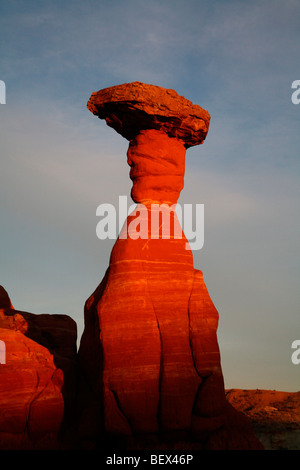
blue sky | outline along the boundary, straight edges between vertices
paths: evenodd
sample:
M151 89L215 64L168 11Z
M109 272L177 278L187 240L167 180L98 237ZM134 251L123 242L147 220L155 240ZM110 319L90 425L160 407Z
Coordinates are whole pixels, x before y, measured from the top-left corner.
M195 0L111 0L59 1L9 0L0 3L0 79L6 83L6 105L0 105L1 178L1 245L0 282L7 290L15 308L36 313L66 313L77 321L79 338L83 327L83 304L104 276L114 240L100 241L96 236L96 207L102 203L117 204L119 195L129 195L131 186L126 158L128 142L88 112L86 104L92 92L106 87L136 80L173 89L209 111L212 119L205 144L187 150L185 184L179 202L205 204L205 240L203 249L194 252L194 266L203 271L208 289L220 315L218 334L225 385L229 388L261 388L291 391L300 390L300 367L291 363L291 343L300 337L299 304L299 190L300 106L291 103L292 81L300 79L300 4L298 0L211 1Z

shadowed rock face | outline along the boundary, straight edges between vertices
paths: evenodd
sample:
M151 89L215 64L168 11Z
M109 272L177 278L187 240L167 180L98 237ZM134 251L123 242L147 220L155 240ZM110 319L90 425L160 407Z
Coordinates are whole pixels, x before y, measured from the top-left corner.
M0 286L0 309L10 308L13 309L13 306L10 299L8 294L6 291L3 287L4 286Z
M202 143L208 130L209 114L173 91L136 82L93 93L87 107L130 142L127 154L133 186L131 194L134 201L138 203L137 209L131 214L112 250L109 266L102 282L85 304L85 327L79 350L79 359L83 381L80 433L82 442L111 438L115 446L117 436L127 448L150 445L163 446L166 439L169 447L180 443L189 448L223 449L230 448L261 448L245 420L226 401L217 337L218 313L208 293L201 271L194 269L192 253L186 247L188 243L183 233L178 239L171 230L170 239L165 239L160 231L157 238L152 238L148 222L154 214L153 203L165 203L169 206L176 203L184 184L185 155L187 147ZM147 237L131 238L126 231L139 217L139 225L146 219ZM171 226L179 224L175 211L170 210Z

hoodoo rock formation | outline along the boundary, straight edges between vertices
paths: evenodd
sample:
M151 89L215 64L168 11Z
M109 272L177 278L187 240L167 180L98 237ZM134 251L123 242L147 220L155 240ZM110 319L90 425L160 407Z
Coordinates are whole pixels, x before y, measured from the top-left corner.
M102 281L85 305L85 327L78 354L82 380L81 386L79 439L91 446L106 442L126 448L187 448L210 449L260 449L261 445L255 437L246 418L231 407L226 400L217 337L218 313L209 295L201 271L194 269L192 253L173 209L184 185L185 155L189 147L203 143L208 131L210 119L209 113L173 91L155 86L135 82L109 88L93 93L88 103L88 109L129 141L127 157L133 184L131 194L138 207L128 218L112 250L109 266ZM169 217L170 230L168 238L163 235L166 213ZM152 225L154 218L157 222L154 231Z

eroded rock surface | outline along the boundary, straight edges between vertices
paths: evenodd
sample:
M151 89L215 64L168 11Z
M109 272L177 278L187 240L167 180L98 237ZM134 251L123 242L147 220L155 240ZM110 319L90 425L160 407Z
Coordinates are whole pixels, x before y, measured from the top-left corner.
M75 381L77 327L75 322L69 317L65 315L34 314L14 309L4 288L1 286L0 319L0 339L4 348L3 360L0 366L0 449L4 450L15 449L56 449L61 446L61 439L65 423L75 406L76 380Z
M130 141L127 154L133 186L131 193L133 200L138 203L136 210L130 214L120 235L113 248L108 269L102 281L85 305L85 328L79 348L79 359L83 381L82 418L80 428L81 438L91 445L93 441L103 442L108 437L115 447L117 438L127 448L151 446L171 448L178 445L203 449L261 448L250 427L246 418L229 405L226 400L217 339L218 313L209 295L201 271L194 269L192 253L172 206L176 203L184 184L185 156L188 147L202 143L208 130L209 113L170 90L134 82L93 93L88 104L88 109ZM170 222L169 237L164 237L163 230L167 223L163 216L153 235L151 223L163 203Z
M183 142L186 148L203 143L206 137L209 128L210 116L208 112L185 98L177 94L175 90L168 89L139 82L133 82L104 89L92 94L88 103L88 109L94 114L100 118L105 119L107 124L114 129L129 141L133 139L139 134L141 130L152 129L161 130L165 132L169 137L173 137Z

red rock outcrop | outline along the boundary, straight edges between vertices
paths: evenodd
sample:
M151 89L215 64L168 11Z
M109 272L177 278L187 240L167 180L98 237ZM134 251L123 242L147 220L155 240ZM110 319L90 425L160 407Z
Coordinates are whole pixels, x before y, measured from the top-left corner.
M231 407L226 400L217 339L218 313L209 295L201 272L193 268L193 257L172 206L177 200L184 185L185 154L188 147L202 143L208 130L210 114L172 91L136 82L94 92L88 104L90 110L130 141L127 155L133 187L131 193L133 200L138 203L136 210L129 216L112 250L109 266L103 280L87 301L85 307L85 328L79 348L79 360L84 386L81 408L80 439L92 442L111 438L114 445L119 438L120 445L130 448L153 446L178 445L203 449L248 449L261 448L250 427L246 418ZM161 204L165 204L161 218L153 234L151 222L158 215ZM170 218L170 236L165 238L163 232L166 213Z
M262 389L250 390L231 389L226 391L226 398L233 407L248 417L256 436L263 443L265 450L300 450L300 392L288 392L272 390L260 390Z
M58 449L61 445L61 436L64 431L64 427L72 411L74 413L76 385L75 377L76 355L76 344L77 328L75 322L69 317L65 315L34 314L14 309L4 288L0 287L0 339L4 348L0 370L0 450L41 449Z

